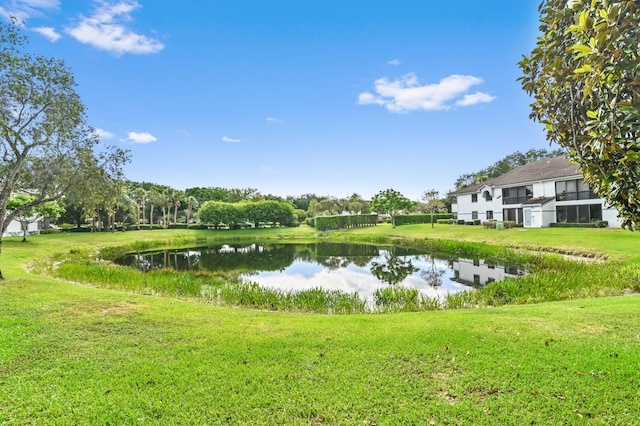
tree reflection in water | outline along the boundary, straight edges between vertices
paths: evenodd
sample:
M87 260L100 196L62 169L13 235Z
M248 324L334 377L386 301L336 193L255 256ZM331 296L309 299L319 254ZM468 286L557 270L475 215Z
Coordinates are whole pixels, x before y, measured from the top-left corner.
M410 260L405 260L389 253L385 253L385 260L381 262L372 261L371 264L370 270L373 275L380 280L391 285L395 285L405 280L409 276L420 269L415 267Z
M436 260L434 257L430 257L431 263L429 269L423 269L419 272L421 277L430 287L438 287L442 285L443 280L442 278L446 271L437 267Z
M170 268L178 270L238 276L240 280L286 291L319 288L332 291L357 292L367 299L379 289L384 288L396 293L403 286L432 296L471 289L477 281L481 285L521 273L494 261L450 258L429 254L417 249L399 247L321 242L313 243L274 243L268 244L233 242L235 243L134 253L117 260L118 264L134 267L145 272Z

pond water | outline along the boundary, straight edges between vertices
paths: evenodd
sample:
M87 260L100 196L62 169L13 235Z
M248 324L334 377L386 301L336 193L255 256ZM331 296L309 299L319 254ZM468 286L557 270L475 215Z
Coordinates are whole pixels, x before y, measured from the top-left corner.
M523 271L516 266L500 264L479 259L442 258L419 250L396 247L356 244L348 244L323 242L308 244L241 244L237 243L198 247L133 253L115 261L116 263L147 271L165 268L188 271L235 271L243 282L257 282L260 286L283 290L305 290L319 287L328 290L338 290L349 293L357 292L362 298L370 300L375 290L391 285L399 285L409 288L414 288L431 297L481 287L491 282L522 275Z

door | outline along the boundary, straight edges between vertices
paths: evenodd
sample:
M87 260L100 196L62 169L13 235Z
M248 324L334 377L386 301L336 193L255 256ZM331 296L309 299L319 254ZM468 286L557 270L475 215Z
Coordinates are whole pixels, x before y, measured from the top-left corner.
M524 208L524 226L526 227L530 227L532 224L532 211L530 208L526 208L525 210Z

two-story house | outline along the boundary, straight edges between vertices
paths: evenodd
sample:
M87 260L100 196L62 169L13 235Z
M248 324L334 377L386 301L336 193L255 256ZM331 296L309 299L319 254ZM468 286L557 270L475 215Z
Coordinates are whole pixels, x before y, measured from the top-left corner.
M586 223L603 220L608 222L608 227L620 227L621 223L619 219L617 210L608 207L603 199L598 197L583 181L583 176L577 165L571 163L563 156L530 163L512 170L501 176L462 189L451 194L455 197L452 206L453 218L467 221L480 220L514 221L526 227L548 227L553 222Z

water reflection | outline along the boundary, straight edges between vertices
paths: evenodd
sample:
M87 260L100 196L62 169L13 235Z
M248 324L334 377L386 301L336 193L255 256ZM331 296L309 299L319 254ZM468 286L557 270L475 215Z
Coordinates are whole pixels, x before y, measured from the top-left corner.
M385 252L383 261L371 261L370 268L371 273L378 279L383 282L391 285L395 285L400 283L413 273L419 271L420 269L413 266L411 259L405 259Z
M480 260L441 258L417 250L397 247L379 247L374 245L329 243L301 244L226 244L207 247L155 251L128 255L116 262L145 271L167 268L192 271L202 270L227 272L232 271L238 272L243 282L255 282L262 286L286 290L300 290L320 287L327 290L338 290L350 293L356 292L366 299L370 299L376 289L397 285L416 289L432 297L485 285L490 282L521 274L517 268Z

